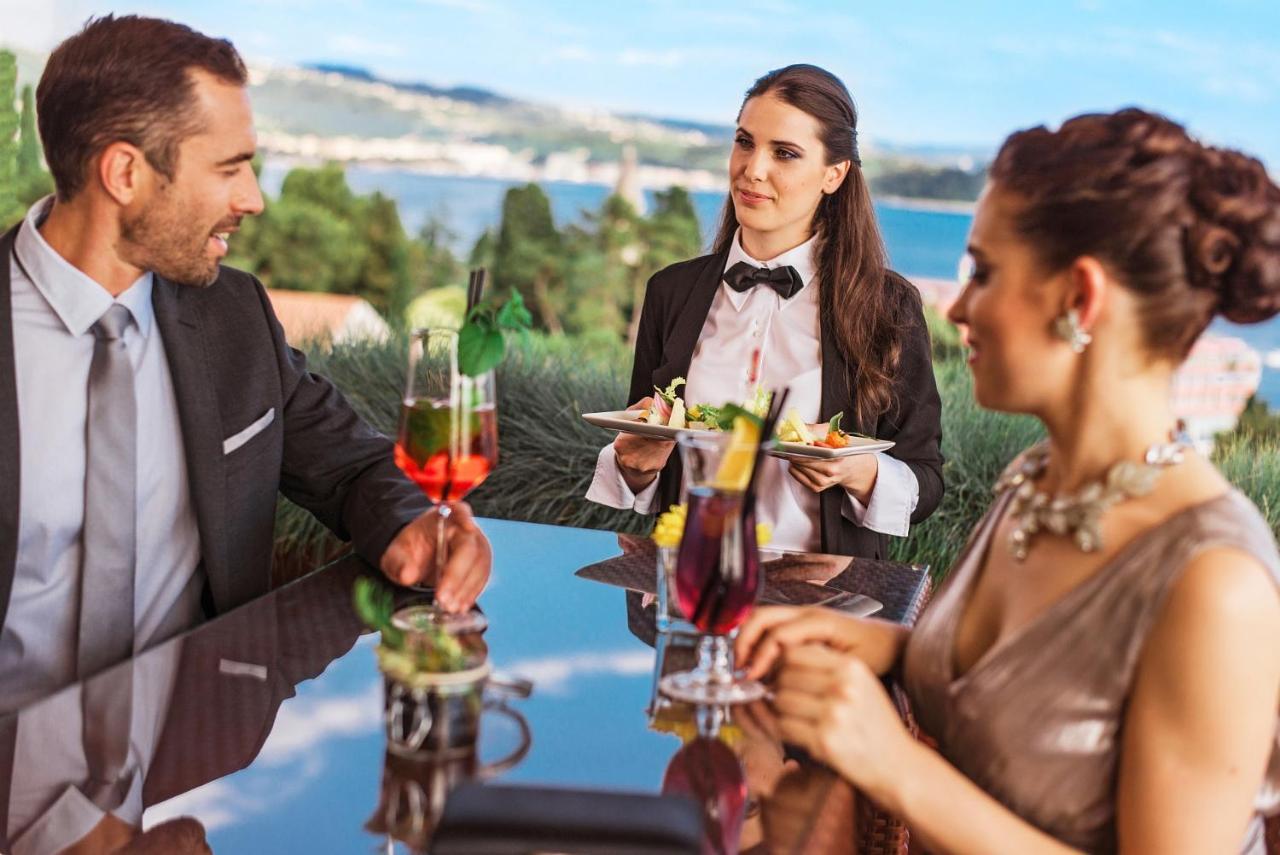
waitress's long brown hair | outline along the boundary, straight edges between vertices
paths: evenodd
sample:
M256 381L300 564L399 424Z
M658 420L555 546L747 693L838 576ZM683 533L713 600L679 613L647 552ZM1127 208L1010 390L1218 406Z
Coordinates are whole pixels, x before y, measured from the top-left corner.
M892 380L901 355L903 327L911 321L907 309L919 305L919 297L905 281L888 273L886 253L857 151L857 112L849 92L837 77L816 66L799 64L772 71L758 79L747 92L744 102L767 93L817 119L828 165L850 160L850 170L836 193L823 196L814 220L823 337L832 336L849 367L847 383L854 396L857 423L864 428L874 427L875 418L893 407ZM727 251L739 226L731 197L725 203L714 248L717 253Z

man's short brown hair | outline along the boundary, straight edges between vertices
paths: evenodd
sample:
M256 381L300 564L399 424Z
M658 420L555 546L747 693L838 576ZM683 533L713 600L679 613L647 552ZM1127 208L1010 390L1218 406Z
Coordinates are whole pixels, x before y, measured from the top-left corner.
M242 59L230 41L211 38L180 24L142 16L106 16L90 20L81 32L62 42L51 54L37 89L37 116L46 159L55 182L59 199L68 200L85 187L91 159L113 142L126 141L142 150L151 166L170 179L174 178L180 141L200 131L201 119L194 106L192 69L200 69L225 82L243 86L249 77Z

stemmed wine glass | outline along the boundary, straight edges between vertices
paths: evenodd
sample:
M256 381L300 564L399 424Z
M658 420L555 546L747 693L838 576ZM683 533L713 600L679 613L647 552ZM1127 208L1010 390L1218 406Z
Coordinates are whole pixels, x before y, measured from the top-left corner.
M665 695L692 704L732 704L754 701L765 694L760 682L738 678L733 672L729 636L746 618L757 601L761 580L754 514L749 506L746 487L757 449L757 441L746 444L722 434L682 434L677 441L687 483L687 517L676 561L676 593L682 611L702 634L698 647L698 662L694 670L667 675L658 686Z
M498 461L495 381L492 369L474 377L460 372L458 362L458 331L450 328L429 328L413 331L408 345L407 374L395 451L395 463L440 508L433 576L437 583L447 558L447 528L453 502L460 500L485 480Z

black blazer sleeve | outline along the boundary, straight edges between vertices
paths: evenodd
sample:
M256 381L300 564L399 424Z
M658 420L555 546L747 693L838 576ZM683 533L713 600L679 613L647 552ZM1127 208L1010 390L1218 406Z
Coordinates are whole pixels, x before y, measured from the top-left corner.
M931 345L920 299L911 285L899 277L893 276L906 293L905 329L898 371L893 384L895 407L880 417L875 436L894 440L896 446L887 453L910 466L919 484L919 498L910 522L918 523L930 516L941 502L943 491L941 440L941 404L933 369Z
M255 281L259 298L270 323L282 385L284 405L284 442L280 492L309 511L339 537L351 541L362 558L377 566L386 547L402 527L430 506L428 499L395 467L392 442L361 419L338 389L328 379L308 371L304 354L288 345L262 284Z

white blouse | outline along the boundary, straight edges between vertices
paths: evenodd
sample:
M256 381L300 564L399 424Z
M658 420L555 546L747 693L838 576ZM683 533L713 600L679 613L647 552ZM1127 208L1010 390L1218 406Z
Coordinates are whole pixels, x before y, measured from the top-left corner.
M814 238L768 261L753 260L742 248L736 235L726 262L726 269L741 261L770 269L791 265L800 275L805 287L785 301L774 289L762 284L742 293L721 282L695 347L682 396L688 405L703 403L718 405L743 398L748 367L759 350L759 383L766 388L790 387L787 410L796 409L806 423L816 423L820 418L822 368L818 292L814 277ZM770 457L762 465L756 511L758 521L768 523L773 531L772 548L806 551L820 550L819 495L789 476L787 460ZM879 472L869 502L865 506L847 492L843 514L856 524L886 534L906 537L919 494L919 485L910 467L887 454L877 453ZM619 471L612 443L601 450L587 499L612 507L652 514L656 501L657 479L638 494L632 492Z

